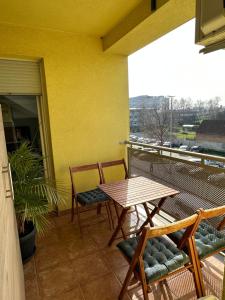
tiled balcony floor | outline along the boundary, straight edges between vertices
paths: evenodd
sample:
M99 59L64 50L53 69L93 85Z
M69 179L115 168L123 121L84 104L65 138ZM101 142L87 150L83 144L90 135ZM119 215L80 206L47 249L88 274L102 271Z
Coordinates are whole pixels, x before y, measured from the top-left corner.
M94 211L83 214L83 223L85 224L83 238L80 238L76 224L70 224L70 215L65 215L61 217L56 217L52 219L53 227L44 238L37 240L37 250L35 256L27 263L24 266L26 293L26 300L45 300L50 299L59 300L113 300L118 298L122 283L128 268L125 260L117 249L115 241L113 247L108 247L107 244L111 234L108 223L103 222L90 226L87 225L96 218L96 212ZM149 295L149 299L196 299L192 277L189 272L184 272L183 274L172 277L163 283L151 285L152 292ZM208 294L213 294L220 298L221 296L223 272L223 259L219 255L209 259L205 262L204 273L204 277ZM127 294L124 300L130 299L135 300L142 299L142 291L141 287L134 284ZM127 227L133 226L136 222L135 214L131 214L126 224ZM159 218L154 221L159 223ZM102 218L98 216L98 221Z

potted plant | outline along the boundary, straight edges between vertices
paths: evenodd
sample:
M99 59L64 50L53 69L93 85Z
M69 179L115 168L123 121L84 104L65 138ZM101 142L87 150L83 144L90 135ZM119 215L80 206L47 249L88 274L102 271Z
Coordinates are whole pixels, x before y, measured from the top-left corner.
M35 238L36 232L42 234L44 233L50 224L48 217L49 209L54 206L60 204L58 203L64 199L56 189L54 183L44 177L44 158L33 151L32 147L27 142L23 142L18 149L9 155L9 161L11 168L14 193L14 203L20 241L21 252L23 261L28 260L34 253L36 248L35 245Z

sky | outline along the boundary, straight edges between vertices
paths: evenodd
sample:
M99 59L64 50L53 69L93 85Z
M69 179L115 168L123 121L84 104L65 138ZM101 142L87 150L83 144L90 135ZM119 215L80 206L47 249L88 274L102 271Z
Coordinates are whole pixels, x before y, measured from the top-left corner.
M225 105L225 50L221 50L204 55L198 53L203 46L195 45L195 21L191 20L183 25L133 54L128 58L129 68L129 96L132 97L140 95L146 95L155 96L162 95L166 96L170 95L176 98L185 97L189 97L194 100L198 99L205 100L218 96L222 99L221 104Z

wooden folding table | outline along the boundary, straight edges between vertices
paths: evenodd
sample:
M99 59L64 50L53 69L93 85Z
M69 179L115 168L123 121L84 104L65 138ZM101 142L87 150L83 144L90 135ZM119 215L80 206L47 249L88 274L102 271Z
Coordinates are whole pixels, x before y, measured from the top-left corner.
M147 215L147 218L138 231L141 232L142 228L148 224L149 222L151 226L154 226L152 219L156 213L158 213L160 209L165 201L167 197L173 197L180 192L165 185L159 183L153 180L141 176L122 180L117 182L106 184L102 184L98 187L103 191L113 200L117 214L118 219L118 223L109 241L108 245L110 246L115 239L120 229L123 235L124 239L126 239L126 235L124 232L122 227L125 220L127 214L131 206L143 204L145 210ZM147 203L158 199L160 199L159 204L153 208L150 214ZM117 205L119 205L122 207L122 211L120 215L119 214Z

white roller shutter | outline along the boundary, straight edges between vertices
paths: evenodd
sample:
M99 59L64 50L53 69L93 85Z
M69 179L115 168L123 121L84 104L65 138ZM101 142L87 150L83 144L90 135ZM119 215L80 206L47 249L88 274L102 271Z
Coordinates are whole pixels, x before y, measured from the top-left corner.
M0 59L0 94L3 95L11 94L16 95L40 95L41 93L40 63L33 61L14 60Z

